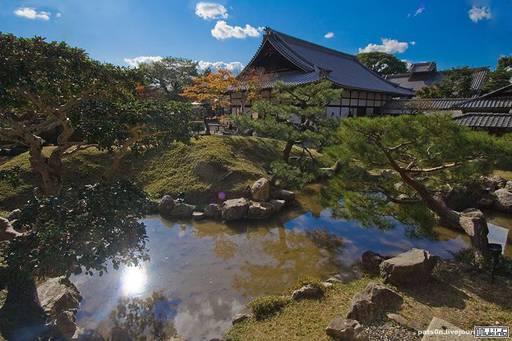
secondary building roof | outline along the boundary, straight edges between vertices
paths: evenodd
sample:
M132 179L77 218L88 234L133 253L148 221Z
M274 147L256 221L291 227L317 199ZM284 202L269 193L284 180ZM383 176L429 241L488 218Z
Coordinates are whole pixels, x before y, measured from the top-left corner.
M512 130L512 114L506 113L468 113L453 118L458 124L466 126L477 129L481 129L500 130L508 131Z
M395 84L383 78L360 63L355 56L331 49L266 28L265 35L259 48L245 70L253 68L263 68L269 72L274 73L275 77L266 85L270 86L279 80L292 84L300 84L309 83L323 79L328 79L343 88L385 93L397 96L410 97L414 95L412 91Z
M416 63L411 65L409 72L405 73L395 74L386 76L386 79L403 87L412 89L416 91L440 82L446 77L446 71L437 71L437 67L435 62L427 62L425 63ZM471 90L478 94L487 77L490 68L484 67L473 68Z

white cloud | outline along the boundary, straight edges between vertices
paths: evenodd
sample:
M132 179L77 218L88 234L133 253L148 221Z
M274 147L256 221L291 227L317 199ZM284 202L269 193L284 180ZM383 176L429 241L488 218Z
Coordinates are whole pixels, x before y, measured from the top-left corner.
M422 6L423 7L420 7L415 11L414 16L416 16L420 15L424 13L426 8Z
M220 69L226 69L233 73L233 74L237 74L240 73L244 66L242 63L238 62L226 62L220 61L214 62L202 61L198 61L198 68L200 71L204 71L208 69L212 71L216 71Z
M47 21L50 19L51 13L49 12L44 11L40 11L38 12L35 8L27 7L20 7L14 11L14 14L19 17L23 17L24 18L33 20L37 19Z
M219 40L223 40L231 38L244 39L247 37L256 37L260 36L260 32L264 29L260 27L258 28L253 27L250 25L246 24L245 27L236 26L232 26L226 23L227 22L222 20L217 22L215 26L211 31L213 37Z
M137 56L139 57L129 58L125 58L124 61L127 64L131 67L138 67L140 64L149 63L160 61L164 58L160 56Z
M475 23L482 20L487 20L491 19L492 15L490 10L489 7L481 7L473 6L468 12L469 18Z
M228 18L228 13L226 9L223 5L215 3L199 2L196 6L195 14L200 17L206 20L209 19L224 19Z
M327 32L324 36L324 38L328 39L332 39L334 37L334 33L332 32Z
M409 43L405 42L400 42L395 39L381 38L382 44L369 44L364 48L359 48L359 53L374 52L383 52L392 54L405 52L409 48Z

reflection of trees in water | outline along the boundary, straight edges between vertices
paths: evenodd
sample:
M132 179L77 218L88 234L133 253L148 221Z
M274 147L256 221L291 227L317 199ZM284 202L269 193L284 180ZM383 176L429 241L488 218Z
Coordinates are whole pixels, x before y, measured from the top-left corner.
M320 278L335 271L339 268L333 251L339 252L339 248L333 248L332 241L327 242L327 233L310 231L309 233L281 228L277 228L278 235L277 239L269 233L268 237L261 240L261 247L264 252L259 259L257 258L242 265L241 269L244 274L235 277L233 284L235 288L239 289L244 295L255 296L262 294L281 293L283 289L292 287L299 277L306 275Z
M45 198L33 197L22 209L18 219L13 224L16 229L24 232L23 236L11 240L7 246L4 272L8 294L0 313L0 325L3 336L9 339L35 339L42 334L59 333L55 330L48 330L47 325L51 319L43 310L38 301L35 278L41 278L66 276L85 270L87 274L103 274L109 262L116 268L123 264L136 264L140 261L148 259L145 225L139 221L144 215L147 200L144 193L133 184L123 181L66 189L59 196Z
M332 207L333 216L344 219L353 220L357 220L360 225L364 227L373 227L381 229L389 229L394 227L396 223L400 223L404 224L408 237L419 237L431 239L436 237L433 227L435 226L435 218L422 202L415 203L399 204L391 202L382 194L371 191L365 191L364 184L357 182L348 174L344 174L334 178L329 181L328 185L323 187L321 193L321 200L324 206Z
M151 340L168 340L172 337L176 336L176 331L171 319L175 311L174 304L164 295L160 292L154 292L150 297L144 298L130 298L126 297L119 299L116 309L111 312L110 317L113 326L111 335L116 335L120 339L125 339L129 337L132 340L142 341Z
M343 238L330 233L324 229L313 229L305 231L287 229L282 226L284 222L278 223L274 221L254 221L228 227L224 224L217 222L202 222L194 225L194 235L199 238L211 238L214 244L213 249L216 256L224 261L244 262L239 265L242 273L235 275L232 285L244 295L254 296L259 294L278 293L291 286L300 276L323 277L340 269L340 263L339 256L343 247Z

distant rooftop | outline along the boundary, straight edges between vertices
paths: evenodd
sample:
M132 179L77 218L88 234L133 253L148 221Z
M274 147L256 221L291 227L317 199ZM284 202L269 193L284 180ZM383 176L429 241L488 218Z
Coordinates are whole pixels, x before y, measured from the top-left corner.
M421 63L416 63L411 65L408 72L399 74L387 75L386 79L400 86L417 91L440 82L446 77L446 71L438 71L437 66L435 62L423 62ZM472 68L473 73L472 78L471 90L477 95L479 95L481 89L486 79L490 69L487 67Z

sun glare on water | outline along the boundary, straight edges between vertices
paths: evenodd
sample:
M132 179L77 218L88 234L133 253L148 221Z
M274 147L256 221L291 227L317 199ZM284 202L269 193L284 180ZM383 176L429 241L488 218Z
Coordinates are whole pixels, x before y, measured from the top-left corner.
M144 292L147 282L147 274L145 268L141 267L129 267L125 268L121 277L121 281L122 291L124 295L131 296L140 294Z

